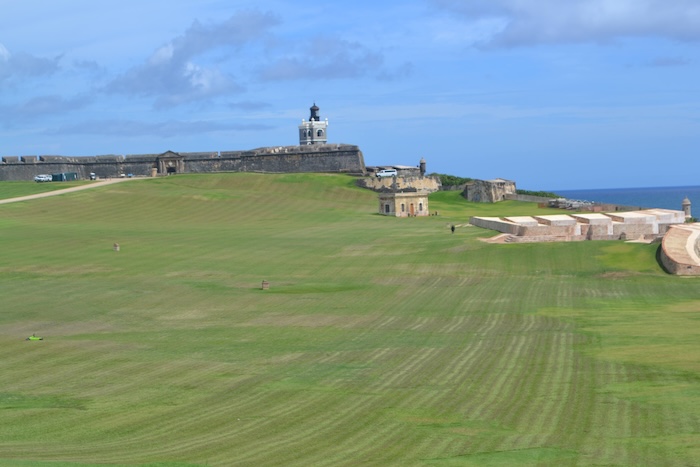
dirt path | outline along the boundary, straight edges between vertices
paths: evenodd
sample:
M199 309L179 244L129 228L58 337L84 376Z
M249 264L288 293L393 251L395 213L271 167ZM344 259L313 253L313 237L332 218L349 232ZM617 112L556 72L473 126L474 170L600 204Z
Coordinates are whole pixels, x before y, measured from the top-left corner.
M48 192L25 196L0 200L0 204L4 204L41 198L59 195L71 192L94 188L101 186L122 182L130 180L135 180L135 178L117 178L111 179L101 180L85 185L52 191Z

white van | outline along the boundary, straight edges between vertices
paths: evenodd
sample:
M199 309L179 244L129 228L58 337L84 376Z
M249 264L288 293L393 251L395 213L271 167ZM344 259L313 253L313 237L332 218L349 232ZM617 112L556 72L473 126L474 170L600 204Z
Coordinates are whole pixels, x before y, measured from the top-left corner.
M397 170L393 169L386 169L384 170L380 170L380 171L376 173L376 177L379 178L389 177L393 177L397 176Z

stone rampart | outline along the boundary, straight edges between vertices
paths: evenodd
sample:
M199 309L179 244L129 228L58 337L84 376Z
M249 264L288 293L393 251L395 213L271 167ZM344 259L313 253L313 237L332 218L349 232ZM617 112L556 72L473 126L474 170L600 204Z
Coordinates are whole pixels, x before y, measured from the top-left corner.
M519 227L519 224L496 217L472 217L469 224L479 227L513 235L517 235Z
M520 237L542 237L546 236L551 237L555 237L561 239L565 239L572 236L581 235L580 227L577 230L577 224L567 225L549 225L539 224L535 226L520 226L517 235Z
M441 183L438 176L408 176L400 175L396 177L389 177L379 178L372 175L356 179L357 186L379 192L425 192L432 193L440 190Z
M660 252L660 259L665 269L670 273L678 275L700 275L700 223L671 226L663 239Z
M626 213L557 215L525 216L515 216L500 218L491 218L471 217L470 223L476 226L510 234L516 236L512 241L569 241L582 239L593 240L635 240L641 238L648 240L657 238L668 230L672 226L682 223L683 211L653 209L646 211L639 211Z
M132 174L136 176L151 176L154 170L158 174L179 173L240 172L259 172L282 173L315 172L365 174L364 156L356 145L325 144L321 145L262 148L246 151L180 153L168 152L160 154L83 156L5 156L0 159L0 181L19 180L32 180L37 174L48 174L64 172L76 172L80 178L88 178L91 172L102 178L118 177L122 174ZM158 162L165 159L173 163L165 165Z

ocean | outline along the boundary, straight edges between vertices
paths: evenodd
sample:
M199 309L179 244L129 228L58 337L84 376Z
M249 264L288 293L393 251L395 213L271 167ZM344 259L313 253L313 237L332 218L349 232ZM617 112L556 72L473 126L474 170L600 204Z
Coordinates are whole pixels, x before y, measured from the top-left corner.
M682 201L686 196L691 202L691 214L695 217L700 217L700 186L686 186L682 187L658 187L636 188L597 189L581 190L551 190L557 194L571 200L576 200L614 204L633 207L652 208L661 208L677 210L682 210Z

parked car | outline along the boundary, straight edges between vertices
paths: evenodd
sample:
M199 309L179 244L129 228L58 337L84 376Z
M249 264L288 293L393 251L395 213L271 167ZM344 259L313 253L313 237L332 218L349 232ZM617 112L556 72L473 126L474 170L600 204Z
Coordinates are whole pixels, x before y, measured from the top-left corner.
M34 177L34 179L35 182L51 182L52 180L52 176L50 175L45 174L41 174Z
M380 171L376 173L376 177L379 178L389 177L393 177L397 176L397 170L393 169L386 169L384 170L380 170Z

